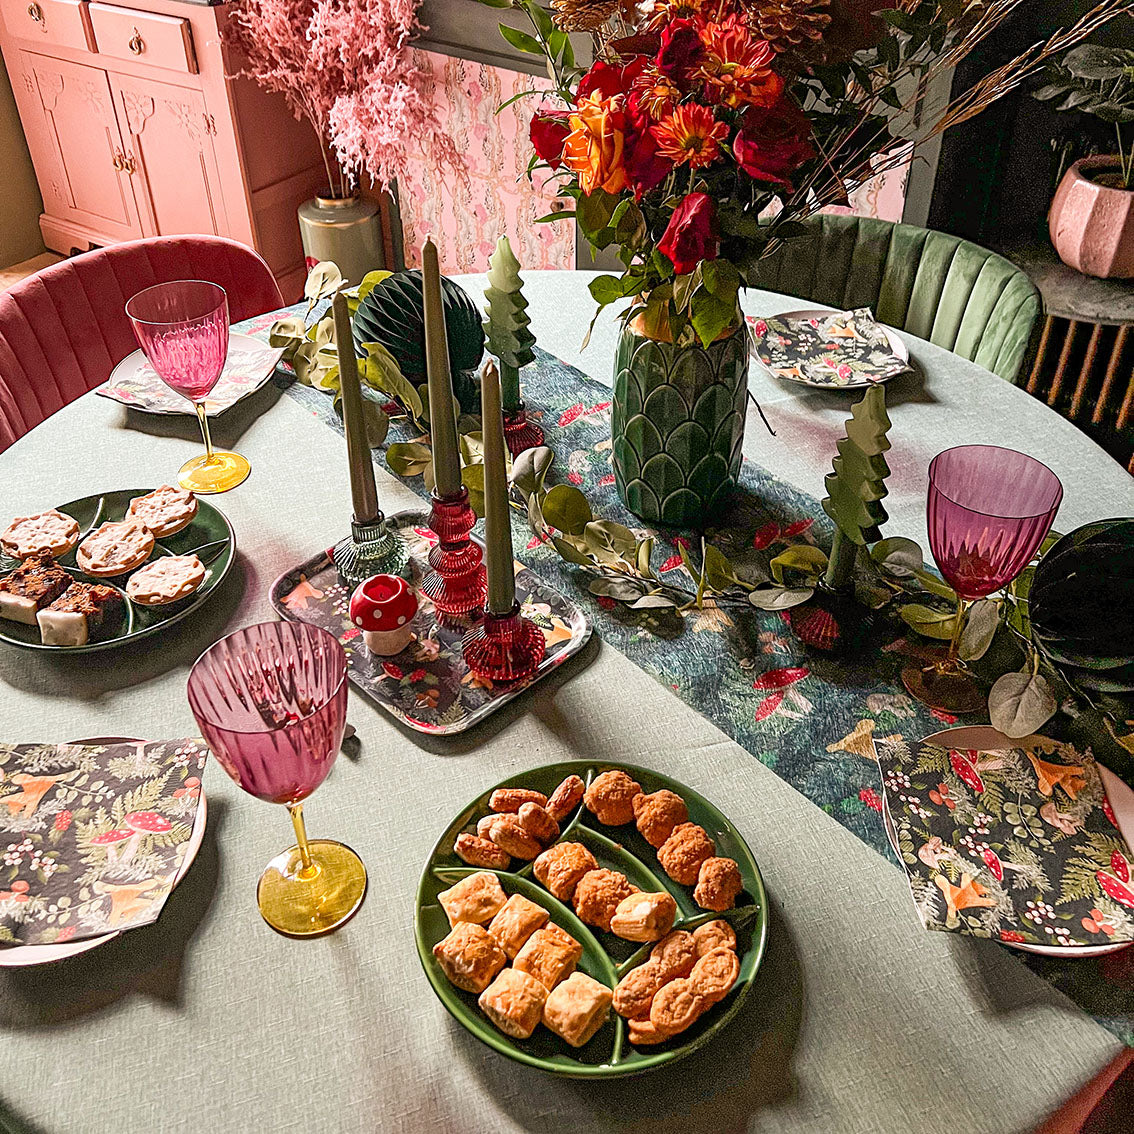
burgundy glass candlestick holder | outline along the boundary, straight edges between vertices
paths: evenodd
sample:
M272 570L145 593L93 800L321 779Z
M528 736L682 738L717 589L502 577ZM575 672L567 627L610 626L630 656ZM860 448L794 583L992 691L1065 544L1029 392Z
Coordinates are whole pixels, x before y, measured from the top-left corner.
M546 652L546 642L542 631L530 620L522 617L518 602L505 615L486 612L483 619L464 636L463 653L466 664L473 673L497 683L515 682L533 676Z
M428 558L431 570L427 574L420 589L432 602L439 615L451 617L472 617L478 615L483 608L487 593L486 575L481 548L471 540L469 534L477 518L468 501L468 489L462 486L459 492L443 497L433 495L430 526L440 540L430 551Z
M516 410L512 411L505 409L503 417L504 440L513 459L524 451L544 444L545 434L541 427L528 420L525 405L521 402Z

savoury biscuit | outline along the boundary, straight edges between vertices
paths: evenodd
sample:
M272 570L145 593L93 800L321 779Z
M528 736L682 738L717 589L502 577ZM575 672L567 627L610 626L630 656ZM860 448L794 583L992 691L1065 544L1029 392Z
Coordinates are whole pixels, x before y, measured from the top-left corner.
M74 548L80 533L80 526L74 518L56 510L52 509L25 516L17 516L0 535L0 548L9 555L22 560L34 555L49 554L53 556L62 556Z
M544 806L547 802L547 797L538 791L522 788L501 788L493 791L489 800L489 807L493 812L502 813L516 813L524 802L533 802Z
M730 924L722 919L715 919L699 926L692 931L698 958L717 948L727 948L735 951L737 947L737 940L735 932Z
M576 971L549 993L543 1009L542 1022L574 1048L578 1048L587 1043L607 1020L612 1000L612 994L609 988L583 973Z
M554 924L548 924L544 928L536 930L526 941L515 956L513 967L537 979L549 990L553 989L573 971L582 954L582 945L562 929Z
M513 894L488 925L488 932L498 943L509 959L513 959L531 936L545 925L549 918L548 911L541 906L518 894Z
M667 891L652 893L637 893L624 898L617 907L610 923L611 932L625 940L637 942L656 942L671 931L677 912L676 901Z
M611 920L621 900L638 891L621 872L600 868L586 873L578 882L573 899L576 913L583 922L610 932Z
M726 948L718 948L707 953L699 958L688 978L695 991L705 999L707 1005L715 1004L726 996L735 983L739 975L739 959L733 950Z
M558 899L567 902L572 901L579 882L588 872L597 869L597 862L589 850L582 844L575 842L561 842L550 847L535 859L533 870L536 879Z
M126 573L145 562L153 551L154 543L153 533L138 520L128 518L121 521L104 523L81 542L76 553L76 562L81 571L95 577L112 577Z
M657 1044L664 1042L670 1038L669 1033L663 1032L653 1025L648 1018L646 1019L631 1019L628 1024L628 1036L631 1043L638 1046L643 1046Z
M630 823L634 818L632 799L642 791L641 786L624 771L615 769L600 773L585 791L584 800L587 808L605 825L615 826Z
M198 504L196 497L189 491L169 485L163 485L149 493L132 499L127 512L127 518L134 518L142 523L159 538L175 534L189 525L197 514Z
M541 852L541 846L520 822L516 816L511 814L499 814L494 816L486 828L487 838L510 855L525 861L535 858Z
M647 1017L654 997L669 978L669 974L661 963L651 959L629 971L619 982L614 991L613 998L613 1005L617 1013L628 1019L638 1019Z
M506 896L496 876L485 870L462 879L453 886L438 895L438 902L445 911L451 926L464 922L483 924L489 922L506 903Z
M463 861L470 865L491 869L506 870L511 862L511 856L506 852L487 839L463 832L457 836L454 845L454 853Z
M637 829L651 846L658 849L669 838L675 827L688 820L688 811L684 800L675 793L665 788L652 793L633 796L632 805Z
M515 968L504 968L490 986L479 995L478 1004L495 1026L506 1034L515 1038L529 1038L540 1021L548 990L538 980Z
M677 826L658 851L658 861L669 877L680 884L691 886L696 883L701 864L715 854L715 844L704 829L698 825L686 822Z
M572 774L564 779L555 789L547 801L546 810L556 822L562 824L583 798L585 791L585 784L579 776Z
M188 555L164 556L147 563L131 576L126 585L126 592L132 600L140 605L150 607L166 605L187 597L199 589L205 578L205 569L199 558L193 553Z
M650 959L657 961L664 971L666 981L675 977L687 976L691 971L697 959L696 943L692 934L681 930L674 930L651 948Z
M559 837L559 825L543 806L533 802L527 802L522 804L517 814L520 823L528 833L540 843L547 846Z
M673 1036L689 1027L708 1005L705 999L696 989L689 978L676 978L663 986L654 998L650 1010L650 1022L660 1032Z
M507 957L498 944L482 926L462 921L454 926L446 937L435 945L432 952L451 983L467 992L481 993L507 964Z
M719 913L734 907L737 896L743 891L743 884L738 865L733 859L721 857L706 858L699 868L697 885L694 891L694 900L703 908Z

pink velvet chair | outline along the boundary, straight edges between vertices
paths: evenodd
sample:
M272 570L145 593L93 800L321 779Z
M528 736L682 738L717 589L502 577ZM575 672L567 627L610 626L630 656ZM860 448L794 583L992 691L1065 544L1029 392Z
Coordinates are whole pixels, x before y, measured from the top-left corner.
M235 241L211 236L182 236L125 242L82 254L40 271L0 294L0 452L65 405L106 381L115 365L138 346L124 310L126 302L139 291L158 282L192 278L215 282L226 290L233 323L284 306L282 296L267 265L255 251Z

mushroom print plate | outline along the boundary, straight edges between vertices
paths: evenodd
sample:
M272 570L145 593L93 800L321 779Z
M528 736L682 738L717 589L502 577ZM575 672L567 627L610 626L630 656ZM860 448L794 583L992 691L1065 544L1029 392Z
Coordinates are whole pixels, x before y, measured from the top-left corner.
M195 591L183 599L160 606L143 606L132 601L124 589L133 570L111 578L87 576L76 564L76 549L57 557L57 562L75 581L112 586L123 601L120 609L95 630L87 644L74 646L43 644L38 627L0 618L0 641L12 646L58 654L84 654L125 645L159 633L193 614L213 596L235 559L235 537L229 521L216 507L197 497L197 512L189 525L174 534L157 538L146 564L165 556L196 554L205 568L205 579ZM88 534L107 521L122 521L133 499L151 492L153 488L138 488L97 494L54 506L77 522L81 532L76 548ZM0 555L0 577L17 568L20 561Z
M946 729L911 746L897 737L875 741L883 784L883 817L891 843L907 873L917 912L926 928L993 938L1016 949L1049 956L1089 958L1128 947L1134 938L1134 792L1084 750L1038 735L1012 740L986 725Z
M280 576L269 591L272 607L285 618L314 624L336 635L347 653L349 677L356 687L407 727L436 735L451 735L469 728L519 695L527 686L547 675L581 650L592 632L585 612L522 565L516 564L516 593L524 615L532 619L544 634L547 650L533 678L501 688L471 673L463 659L462 640L466 627L438 623L428 599L418 591L419 608L412 624L414 638L402 652L388 658L369 653L360 630L349 617L350 590L343 582L326 551ZM426 556L436 537L428 528L429 513L409 510L387 518L411 550L406 574L415 589L419 587L427 567Z
M766 893L757 864L740 833L710 801L680 782L637 766L575 761L540 767L508 778L470 803L442 833L421 876L415 913L415 937L422 966L434 992L460 1025L502 1056L555 1075L575 1078L619 1078L673 1064L707 1043L741 1010L763 957L767 935ZM626 975L650 960L651 951L662 947L648 940L643 944L597 928L594 910L580 897L587 878L576 887L573 900L559 881L560 901L539 881L538 874L555 884L541 868L545 860L526 861L514 856L507 866L495 869L468 864L455 854L454 844L460 835L463 849L486 817L504 805L511 788L552 797L547 809L555 811L556 787L578 776L589 790L602 773L621 772L648 794L663 790L677 794L687 808L688 824L699 825L715 845L715 855L735 861L742 889L723 913L701 909L692 885L681 885L669 877L659 862L659 853L638 831L635 821L607 826L590 810L591 790L586 801L566 805L557 834L539 840L541 848L580 843L597 864L597 872L610 879L609 871L623 877L617 885L644 895L667 894L676 902L676 917L663 945L700 941L706 951L711 947L707 934L722 927L711 925L702 939L692 937L694 930L711 922L726 921L735 939L728 959L734 981L726 990L696 1007L693 1022L684 1031L650 1045L631 1043L631 1024L614 1010L626 1003L617 998L608 1015L598 1011L582 1040L600 1019L603 1021L581 1046L573 1046L548 1026L555 989L545 1002L543 1019L526 1039L502 1032L481 1008L477 995L452 984L435 949L452 931L443 901L452 903L445 893L465 880L484 871L494 891L497 880L504 896L526 899L548 913L550 926L566 932L582 948L549 980L545 972L524 959L542 944L531 928L505 945L510 966L498 971L482 997L491 1001L496 983L521 976L512 970L543 971L543 982L561 988L564 982L577 981L596 992L591 980L612 991ZM484 917L490 935L498 940L498 925ZM649 1022L650 1002L634 1014ZM584 856L588 854L566 845L561 849ZM483 936L479 928L465 927L473 935ZM570 976L570 968L592 980ZM684 983L697 984L696 971ZM663 978L676 984L673 971Z

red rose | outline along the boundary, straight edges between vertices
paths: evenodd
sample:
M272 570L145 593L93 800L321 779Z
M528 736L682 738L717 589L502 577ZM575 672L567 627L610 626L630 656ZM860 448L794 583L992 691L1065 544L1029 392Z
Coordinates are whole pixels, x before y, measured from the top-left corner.
M719 241L713 200L709 195L700 192L687 194L674 212L658 245L659 250L669 258L678 274L685 274L693 271L699 261L715 259L718 253Z
M531 120L529 133L533 147L540 159L548 163L552 169L558 169L561 164L564 141L570 132L569 120L569 111L541 108L537 109Z
M656 60L658 69L686 90L692 85L694 73L700 65L705 55L704 47L698 29L691 19L676 19L667 25L662 35L661 44Z
M627 136L627 153L625 163L630 182L638 198L660 184L673 168L673 163L658 154L658 146L646 120L632 116L633 133Z
M576 92L577 101L596 93L605 99L618 94L627 94L637 76L646 65L647 59L643 56L635 56L626 65L618 66L609 64L602 60L596 61L579 82Z
M783 98L770 108L750 107L745 114L741 128L734 141L734 153L739 165L754 179L773 182L791 188L789 175L814 156L814 151L808 139L811 132L810 123L805 114L789 99Z

